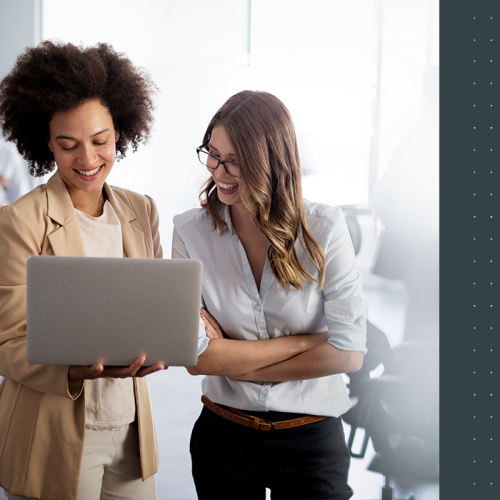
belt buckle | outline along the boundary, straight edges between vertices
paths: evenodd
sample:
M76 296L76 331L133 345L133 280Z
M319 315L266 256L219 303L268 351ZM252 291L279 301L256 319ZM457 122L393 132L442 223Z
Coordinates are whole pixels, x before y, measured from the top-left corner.
M275 424L274 422L263 419L261 419L261 422L270 426L269 431L275 431L276 429Z

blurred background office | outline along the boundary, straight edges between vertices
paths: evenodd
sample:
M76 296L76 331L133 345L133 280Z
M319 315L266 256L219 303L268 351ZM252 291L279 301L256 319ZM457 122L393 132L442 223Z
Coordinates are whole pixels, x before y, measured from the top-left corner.
M438 281L438 0L145 0L0 0L0 79L8 72L23 49L48 38L88 45L107 41L150 73L158 88L155 132L149 144L115 165L108 182L153 196L160 210L162 241L167 258L170 254L173 215L198 205L197 192L208 175L194 154L210 119L226 98L243 89L265 90L278 96L289 108L295 122L304 174L304 197L343 207L350 228L370 307L369 360L362 375L345 379L351 385L354 408L344 423L347 437L351 434L353 458L350 478L355 500L378 499L384 486L387 499L393 485L395 498L438 499L437 401ZM157 480L159 500L186 500L196 498L190 473L189 434L200 408L201 379L187 375L183 368L171 368L165 373L149 377L162 462ZM45 179L29 179L26 165L13 147L0 141L0 203L8 203Z

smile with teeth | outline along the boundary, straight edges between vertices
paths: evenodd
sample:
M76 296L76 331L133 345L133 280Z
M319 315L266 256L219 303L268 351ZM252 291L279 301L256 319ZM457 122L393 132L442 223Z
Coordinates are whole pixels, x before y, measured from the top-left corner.
M239 184L225 184L219 181L219 185L222 189L227 190L231 190L239 186L237 185Z
M95 168L96 169L90 170L77 170L78 173L82 175L89 176L96 174L103 165L100 166Z

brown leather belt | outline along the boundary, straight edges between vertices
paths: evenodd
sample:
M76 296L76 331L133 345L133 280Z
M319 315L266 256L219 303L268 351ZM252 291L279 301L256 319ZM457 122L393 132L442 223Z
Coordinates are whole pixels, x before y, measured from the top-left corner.
M291 420L275 422L268 421L252 415L249 415L237 409L226 406L222 407L214 403L204 396L202 396L201 399L202 403L209 409L218 415L235 423L250 427L256 430L272 431L275 430L287 429L304 425L322 420L326 418L325 416L311 416L309 415Z

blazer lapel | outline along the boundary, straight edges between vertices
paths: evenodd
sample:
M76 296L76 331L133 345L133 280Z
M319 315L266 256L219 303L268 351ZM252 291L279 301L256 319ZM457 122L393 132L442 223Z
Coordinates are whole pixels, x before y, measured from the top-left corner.
M48 215L58 226L48 237L55 256L86 256L78 222L72 202L65 184L57 171L47 182ZM108 199L116 212L121 224L123 244L127 257L149 257L151 252L147 251L144 234L135 213L126 202L114 194L113 189L105 183L104 188Z
M141 258L145 258L149 256L146 248L145 237L140 224L135 213L129 205L120 197L115 195L111 187L105 184L104 188L109 201L117 214L121 224L123 243L124 249L127 257Z
M48 207L47 214L55 223L60 226L47 236L55 256L86 256L85 251L78 223L72 202L65 184L57 171L47 182L47 195Z

